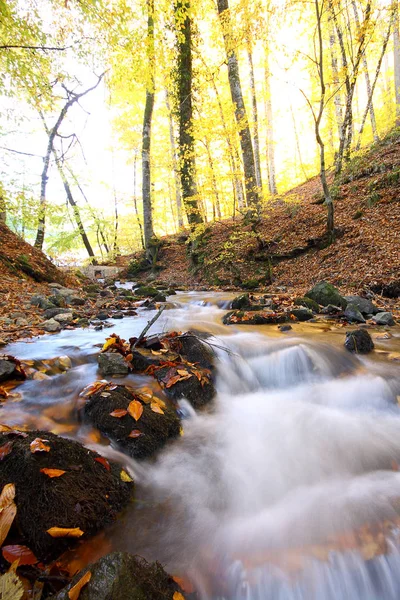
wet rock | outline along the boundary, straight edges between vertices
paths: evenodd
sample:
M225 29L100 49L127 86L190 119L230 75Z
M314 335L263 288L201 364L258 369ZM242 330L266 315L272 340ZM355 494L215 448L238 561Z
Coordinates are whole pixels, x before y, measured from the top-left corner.
M55 596L54 600L69 600L68 592L84 575L88 570L91 574L90 581L80 593L79 600L172 600L175 593L179 588L172 578L167 574L159 563L148 563L145 559L122 552L114 552L103 557L93 565L90 565L76 575L68 586L62 590Z
M286 332L292 330L292 326L287 324L288 325L282 325L277 328L282 332Z
M223 323L227 325L234 324L260 325L267 324L276 324L283 323L288 320L288 315L285 313L277 313L273 311L265 311L267 310L256 311L250 310L252 311L232 311L223 316Z
M51 318L40 325L45 331L50 332L56 332L61 330L62 326L62 325L53 318Z
M370 335L365 329L360 329L350 332L346 332L346 336L344 344L345 348L350 352L360 354L365 354L371 352L374 348L374 344Z
M109 317L110 316L108 312L106 311L99 311L96 316L97 319L102 320L107 320Z
M7 431L0 433L0 447L6 447L7 451L0 464L0 489L10 482L14 483L17 491L15 500L17 507L15 523L23 539L22 543L27 545L39 559L43 560L58 556L79 538L54 538L47 531L54 527L73 529L78 528L83 532L81 540L96 532L112 521L129 500L133 484L121 480L121 466L110 464L97 454L84 447L76 441L68 440L47 432L35 431L24 433ZM65 472L59 476L50 477L41 469L56 469ZM32 451L43 446L42 450Z
M356 305L352 303L349 303L346 308L344 312L344 316L348 321L353 322L365 323L365 319L360 311Z
M139 297L155 297L159 294L159 290L153 287L149 286L140 286L134 290L135 295Z
M166 300L166 296L164 294L160 293L159 293L154 297L154 301L157 302L165 302Z
M73 306L81 306L85 305L86 301L82 298L78 296L72 296L69 300L69 304Z
M129 367L123 356L117 353L105 352L98 355L98 361L100 373L104 376L122 374L129 374Z
M77 324L80 327L85 327L89 326L89 319L85 317L81 317L83 318L79 318Z
M289 313L297 318L300 322L308 321L314 317L314 316L313 312L309 309L305 307L303 308L292 309Z
M378 314L379 310L372 302L371 300L356 295L344 296L348 303L355 305L362 315L369 315Z
M246 309L251 307L251 303L250 299L249 294L241 294L232 300L230 308L233 310L241 310Z
M306 297L298 297L294 300L294 304L298 306L303 306L317 313L319 313L320 307L319 309L319 304L310 298Z
M112 318L117 319L122 319L124 318L124 314L121 312L115 312L114 314L113 312Z
M341 308L340 307L329 304L321 310L321 314L333 315L337 315L342 313L343 312Z
M135 394L133 390L122 385L103 388L90 397L83 408L83 419L89 422L114 443L122 451L132 457L142 459L153 455L164 446L169 439L176 438L180 433L180 421L175 411L160 400L149 394L145 395ZM114 411L127 410L132 401L136 401L142 408L143 412L137 420L128 413L121 417L111 416Z
M328 306L330 304L340 307L344 309L347 304L346 300L333 285L325 281L321 281L305 294L306 297L310 298L316 302L320 305L324 306Z
M63 325L65 325L69 323L73 320L73 314L71 313L67 313L63 312L65 313L61 313L54 316L54 320L58 322Z
M379 312L374 316L372 320L378 325L382 325L382 326L386 325L391 326L395 325L395 322L392 313L388 312Z
M44 311L44 316L46 319L50 319L55 317L57 315L66 313L65 312L65 308L61 308L57 307L58 308L51 308Z
M25 373L21 367L21 363L17 359L10 355L0 354L0 382L16 379L25 379Z

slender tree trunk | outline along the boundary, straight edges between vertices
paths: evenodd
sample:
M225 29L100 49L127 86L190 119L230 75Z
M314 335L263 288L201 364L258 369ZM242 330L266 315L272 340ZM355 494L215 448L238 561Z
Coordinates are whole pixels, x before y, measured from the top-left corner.
M179 177L178 160L176 149L174 129L173 116L170 103L168 89L166 89L165 92L166 105L168 113L169 121L169 127L170 139L172 162L173 171L174 175L175 187L175 197L177 210L178 224L179 229L183 228L182 200L181 193Z
M278 191L276 181L275 155L274 138L273 115L271 93L271 76L269 60L269 54L268 39L266 38L264 42L264 67L265 77L264 81L265 89L265 106L266 128L266 155L269 192L272 196L277 195ZM267 32L268 34L268 28L266 25Z
M196 181L195 152L194 147L193 124L192 77L192 27L190 13L191 9L190 0L174 0L174 13L178 52L177 71L176 77L179 120L179 152L181 188L183 200L190 228L194 230L198 224L204 223L200 209Z
M247 51L250 76L250 84L252 104L253 135L254 151L254 158L255 164L257 185L261 193L262 190L262 177L261 173L260 150L259 134L258 113L257 97L256 93L254 68L252 52L252 46L249 37L247 40Z
M115 216L114 227L114 231L113 252L114 258L120 254L118 243L118 236L119 222L118 203L118 199L115 188L114 189L114 210Z
M143 251L145 248L145 243L143 233L143 229L141 221L139 214L137 202L137 153L135 150L134 157L134 178L133 183L134 187L133 194L133 201L135 212L137 222L140 234L141 243Z
M338 64L335 47L335 35L333 27L330 27L329 38L330 50L333 79L334 93L334 103L336 120L339 140L341 140L343 135L343 118L341 104L340 84Z
M242 152L245 178L246 199L249 210L249 217L253 217L258 216L260 209L260 204L259 195L257 189L257 183L256 170L252 143L250 129L243 97L239 72L239 66L235 50L233 46L228 0L217 0L218 11L223 31L224 42L228 65L228 76L232 100L235 110L235 115L238 128Z
M399 20L398 1L394 0L394 12L395 10L394 23L393 37L394 47L394 79L395 91L396 113L396 126L400 126L400 41L399 24Z
M143 207L144 235L146 254L151 263L154 259L153 246L151 241L154 236L151 194L151 165L150 161L152 117L153 113L155 96L154 89L154 71L155 67L154 46L154 0L147 0L148 19L147 40L148 74L148 79L146 91L146 98L143 122L142 141L142 193Z
M379 76L383 59L385 55L388 44L390 38L391 28L393 24L393 14L391 20L390 20L387 32L385 36L380 55L376 69L374 80L369 93L366 109L365 109L362 120L359 132L359 136L356 148L356 150L359 150L361 146L361 140L364 127L372 100L373 96Z
M295 117L293 109L292 104L290 104L290 109L292 118L293 128L295 136L296 145L297 153L299 158L300 166L306 180L308 179L308 175L305 169L302 157L300 140L299 139Z
M221 209L218 189L213 160L208 139L206 137L205 142L205 146L207 154L209 166L211 174L211 178L215 201L213 204L213 211L214 215L216 214L218 219L221 219ZM215 221L215 215L213 220Z

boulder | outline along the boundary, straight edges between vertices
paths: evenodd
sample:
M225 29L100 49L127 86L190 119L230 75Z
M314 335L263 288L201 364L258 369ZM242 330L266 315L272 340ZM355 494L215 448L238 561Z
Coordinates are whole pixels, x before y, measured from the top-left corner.
M82 298L78 296L73 296L69 298L69 304L73 306L81 306L85 305L86 301Z
M372 320L378 325L382 325L382 326L386 325L391 326L395 325L395 322L393 316L391 312L380 312L376 314L375 315Z
M0 382L17 379L25 379L26 377L24 370L22 369L20 361L10 355L0 354Z
M341 308L340 307L329 304L321 310L321 314L328 315L338 315L342 313L343 312Z
M285 313L277 313L271 310L263 310L257 311L251 310L249 311L231 311L224 315L222 320L225 325L238 324L254 325L273 324L278 324L286 322L289 316Z
M241 294L232 300L230 308L233 310L240 310L247 309L251 307L251 303L250 299L249 294Z
M60 314L64 314L65 312L65 308L61 308L57 307L58 308L51 308L44 311L44 317L47 319L51 319Z
M73 314L69 312L63 312L65 313L61 313L54 316L54 320L58 322L63 325L70 323L73 319Z
M373 304L371 300L359 296L353 295L348 296L344 296L348 303L356 306L358 310L363 314L361 315L367 315L379 313L379 309Z
M48 298L48 299L52 304L58 307L64 308L67 306L67 302L65 298L61 295L53 295Z
M328 306L330 304L341 307L342 309L346 308L347 302L346 300L333 285L325 281L321 281L305 294L306 297L310 298L316 302L320 305L324 306Z
M45 331L50 332L56 332L61 330L62 326L60 323L53 318L51 318L40 325Z
M112 314L112 318L114 319L118 319L116 320L122 319L124 318L124 314L121 312L115 312Z
M163 293L159 293L155 296L154 297L154 301L157 302L166 302L166 297Z
M303 296L305 297L298 297L294 300L294 304L298 306L303 306L317 313L319 313L320 307L319 309L319 304L310 298Z
M89 422L114 443L123 452L136 459L142 459L153 455L164 446L169 439L176 438L180 433L180 421L175 411L169 407L161 400L150 394L136 394L133 390L122 385L115 386L104 387L89 397L83 409L83 417L85 421ZM142 412L136 420L127 410L129 406L133 401ZM126 411L122 416L117 412L117 416L111 416L114 411Z
M98 358L99 370L103 376L116 375L123 375L129 373L129 368L128 364L122 355L118 353L110 352L99 353Z
M108 312L103 310L104 311L99 311L99 313L97 313L96 318L100 320L107 320L109 317L110 316Z
M153 287L149 286L138 286L134 291L135 296L142 297L155 297L159 294L159 290Z
M63 286L61 284L53 282L48 284L50 288L55 289L61 289Z
M54 290L56 294L58 294L65 298L69 298L75 296L76 296L76 294L75 290L63 287Z
M344 344L345 347L349 352L359 354L365 354L371 352L374 348L374 344L372 339L369 333L364 329L360 329L349 332L346 332L346 336Z
M307 321L313 318L314 318L314 316L313 312L309 309L305 307L301 308L293 309L289 313L294 316L297 320L302 322Z
M31 299L30 303L35 306L37 306L42 309L45 310L56 307L54 303L51 302L43 296L39 295L34 295Z
M2 460L0 464L0 491L6 484L13 483L16 489L15 501L17 508L15 523L22 538L21 542L29 547L39 560L46 560L58 556L79 539L84 539L98 531L114 520L119 511L126 505L130 498L132 490L132 484L122 471L120 466L112 464L98 454L86 448L79 443L47 432L39 431L23 432L10 430L0 433L0 447L2 451ZM75 530L76 537L53 537L47 532L55 527Z
M346 308L344 312L344 315L346 319L350 322L354 322L365 323L365 320L362 314L356 305L352 303L349 303Z
M114 552L103 557L97 562L80 571L72 580L70 584L63 589L55 596L54 600L68 600L72 597L68 592L80 581L87 571L91 572L90 582L80 591L79 600L173 600L175 592L180 589L172 578L167 574L159 563L148 563L145 559L122 552Z

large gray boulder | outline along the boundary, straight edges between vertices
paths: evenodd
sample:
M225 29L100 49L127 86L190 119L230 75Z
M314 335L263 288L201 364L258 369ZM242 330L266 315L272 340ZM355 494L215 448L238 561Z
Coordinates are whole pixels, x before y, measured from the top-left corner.
M347 305L347 300L339 293L338 289L331 284L325 281L321 281L305 294L306 297L310 298L319 304L319 305L326 306L330 305L339 306L344 309Z
M379 313L379 309L373 304L371 300L356 295L344 296L348 303L356 306L360 312L364 315L368 315L375 314Z
M379 312L373 317L373 321L378 325L386 325L391 326L395 325L395 322L393 316L391 312Z
M353 322L365 323L365 320L362 314L358 308L356 304L350 303L349 303L346 308L344 312L344 315L348 321Z
M167 574L159 563L148 563L145 559L122 552L114 552L103 557L96 563L87 567L76 575L68 586L62 590L55 596L54 600L69 600L69 590L80 581L87 571L91 572L90 580L83 588L79 596L79 600L172 600L175 593L179 588L172 578Z

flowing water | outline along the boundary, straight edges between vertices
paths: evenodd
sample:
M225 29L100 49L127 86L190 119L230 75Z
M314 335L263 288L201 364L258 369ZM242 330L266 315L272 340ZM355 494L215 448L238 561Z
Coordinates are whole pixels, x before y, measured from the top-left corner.
M229 297L223 294L192 294L178 294L150 331L195 329L208 334L217 356L217 399L204 413L195 413L186 401L181 401L184 435L164 449L156 460L140 464L120 456L137 480L135 503L106 535L114 548L127 550L163 563L168 571L191 579L202 599L223 600L393 600L400 598L400 472L396 471L400 460L400 363L395 360L400 352L400 328L391 328L391 339L376 339L376 352L365 358L354 357L343 350L344 329L328 322L294 326L291 332L282 335L275 326L223 326L221 322ZM5 350L21 359L35 360L68 354L74 366L66 373L41 381L28 381L18 388L23 400L2 405L2 421L12 425L28 424L88 442L94 439L75 419L76 400L82 388L98 377L96 355L108 332L115 332L126 339L138 334L155 312L142 311L138 317L113 322L113 328L99 332L88 330L67 331L26 343L12 344ZM132 375L116 381L147 385L149 379ZM114 450L104 447L102 451L112 457Z

